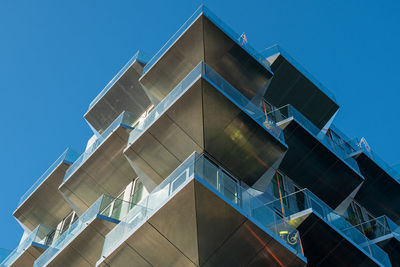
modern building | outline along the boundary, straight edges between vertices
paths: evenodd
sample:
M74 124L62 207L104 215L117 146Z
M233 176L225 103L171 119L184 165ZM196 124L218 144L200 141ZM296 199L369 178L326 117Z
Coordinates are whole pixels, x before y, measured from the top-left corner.
M68 148L22 197L14 215L25 231L20 244L0 266L324 266L400 266L400 175L396 169L389 166L372 151L365 139L350 139L334 125L334 118L340 107L333 94L319 82L278 45L258 52L248 43L245 35L239 35L202 5L154 56L139 51L122 69L90 104L84 117L94 133L82 154Z

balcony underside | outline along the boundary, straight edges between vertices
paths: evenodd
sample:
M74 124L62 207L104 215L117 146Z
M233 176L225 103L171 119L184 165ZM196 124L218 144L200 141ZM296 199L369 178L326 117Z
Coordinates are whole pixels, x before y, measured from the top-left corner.
M58 252L57 252L53 258L48 261L47 266L71 266L90 267L94 266L100 257L104 241L105 235L117 224L98 218L96 218L88 224L74 239ZM49 250L54 249L50 247Z
M141 77L140 81L157 99L161 100L192 70L202 61L205 62L245 96L250 99L256 95L261 96L264 94L265 87L272 74L261 64L250 55L203 14L202 14L147 72Z
M365 182L355 197L356 200L369 211L376 216L386 215L396 223L400 225L400 198L398 193L400 190L400 183L393 178L371 159L363 153L361 153L356 156L356 160L360 168L361 173L365 176Z
M331 207L335 208L345 199L363 182L363 178L351 167L321 143L299 123L295 120L292 120L283 125L285 140L289 148L279 168L298 184L302 187L307 187Z
M359 248L356 245L345 238L321 218L318 214L314 213L312 209L307 209L300 213L292 216L291 217L292 222L298 225L297 229L299 230L305 255L310 266L377 266L376 262L368 256Z
M271 68L274 73L271 83L266 91L265 98L273 105L279 107L287 104L291 104L320 129L329 121L339 108L338 104L328 96L319 88L315 85L281 55L273 57L274 59L271 65Z
M126 155L136 172L145 174L158 184L163 180L182 162L195 151L199 153L205 151L238 178L251 185L284 154L286 147L274 136L250 117L240 108L233 103L205 80L200 78L164 113L125 150Z
M375 243L378 245L384 250L388 253L391 262L393 267L399 267L400 265L400 238L393 235L394 234L389 234L381 239L377 242Z
M128 111L139 118L144 111L148 109L151 104L151 102L143 87L138 80L142 72L143 64L137 61L135 61L132 65L108 91L96 102L94 106L90 108L84 116L88 123L100 134L124 111Z
M44 246L39 244L35 246L35 243L32 243L26 250L22 252L22 254L9 266L12 267L31 266L33 266L34 261L45 251L45 247Z
M81 166L76 170L71 175L59 188L66 198L75 206L74 209L80 214L87 210L101 195L106 194L116 196L137 176L124 156L123 151L127 142L129 134L129 130L123 127L118 127L93 153L87 160L83 162Z
M71 208L58 190L58 188L62 182L65 174L65 172L70 165L63 163L61 163L36 189L14 212L14 217L32 231L40 224L44 224L53 227L57 226L57 224L71 212Z
M198 181L194 179L188 183L146 221L141 225L117 248L106 258L101 259L100 266L230 266L292 266L304 266L305 262L297 256L282 243L265 232L249 219L215 193Z

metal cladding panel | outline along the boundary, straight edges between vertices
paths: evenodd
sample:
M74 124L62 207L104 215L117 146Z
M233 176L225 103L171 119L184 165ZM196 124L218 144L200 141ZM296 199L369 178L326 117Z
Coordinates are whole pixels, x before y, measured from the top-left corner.
M13 263L10 267L15 267L32 266L34 262L44 251L44 249L42 248L31 245L30 245Z
M147 88L150 94L160 101L191 71L204 59L203 34L203 18L201 15L180 37L144 75L140 78L140 82Z
M163 113L131 144L130 143L124 153L129 160L133 169L138 173L143 173L151 179L157 184L164 180L176 167L195 151L201 153L203 150L203 127L201 82L199 79Z
M247 98L251 99L255 96L263 96L266 88L272 76L271 72L268 70L253 57L241 46L219 28L216 24L206 17L204 17L204 60L207 64Z
M300 232L305 256L307 257L308 263L311 266L378 266L375 262L361 251L325 222L317 215L311 212L297 228Z
M164 53L144 75L140 78L140 82L144 85L153 96L160 101L201 61L205 62L249 99L251 99L255 96L262 96L272 76L271 72L246 51L244 48L237 44L237 40L233 40L217 25L205 15L201 14Z
M309 80L298 70L292 65L280 54L275 61L271 65L271 69L275 72L271 82L266 91L265 98L273 105L279 107L290 104L298 110L314 124L320 129L329 121L339 108L338 104L328 96L319 88Z
M48 225L54 227L66 216L71 212L71 208L58 190L58 188L62 182L65 172L69 165L62 163L36 188L36 189L16 210L13 215L19 221L32 231L40 224Z
M107 128L124 110L136 115L139 118L143 112L147 110L152 104L147 93L147 91L138 81L141 75L143 67L142 63L135 61L133 64L95 104L95 105L88 110L84 117L93 128L100 134L104 132Z
M187 184L145 222L134 231L127 240L123 243L98 265L103 266L149 266L242 266L255 260L263 266L276 266L278 261L285 266L304 266L304 262L279 242L260 229L230 205L196 180L194 179ZM261 257L259 253L268 253L269 257Z
M269 133L254 120L206 81L203 81L204 137L205 150L223 166L229 170L239 179L250 185L254 184L286 151L286 147L279 142L273 135Z
M114 196L118 195L137 175L133 170L123 153L128 137L128 130L122 127L120 127L115 131L94 151L92 155L83 162L60 187L59 189L69 201L75 205L79 214L87 210L102 194L106 194Z
M105 235L116 225L112 223L98 218L95 218L90 224L86 226L84 230L78 235L52 258L48 263L48 266L95 266L97 261L100 257L103 246L104 240Z
M307 187L331 207L335 208L353 192L363 181L362 177L316 139L295 120L291 120L284 129L285 141L288 144L289 148L279 168L290 177L296 183L305 188Z
M202 78L196 82L163 113L131 144L127 144L130 151L125 153L134 169L139 166L134 162L142 163L146 162L153 170L146 167L142 170L150 177L157 173L153 180L158 183L159 176L165 178L185 159L195 150L200 153L204 150L240 179L252 184L268 170L286 151L286 147L274 136L219 91Z
M399 195L400 187L400 183L392 177L364 153L360 153L356 159L361 171L365 178L365 182L356 195L355 198L359 203L376 216L386 215L396 223L400 225L400 199Z

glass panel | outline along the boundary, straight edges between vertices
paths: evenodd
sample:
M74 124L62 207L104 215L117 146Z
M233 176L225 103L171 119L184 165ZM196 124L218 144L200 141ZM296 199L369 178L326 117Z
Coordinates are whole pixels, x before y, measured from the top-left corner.
M194 173L198 180L204 182L222 195L224 200L235 206L248 216L280 238L295 250L297 254L302 254L298 231L276 215L274 211L267 207L238 183L236 179L227 172L213 163L205 157L193 154L182 164L150 194L136 205L106 237L103 249L102 256L105 257L111 253L119 243L124 241L128 237L157 210L169 200L172 194L181 188L184 183L189 180L194 178Z
M306 129L320 142L333 153L337 155L341 159L355 170L356 172L360 173L360 171L357 163L350 155L346 148L342 145L335 144L329 136L325 134L291 105L286 105L267 114L268 117L276 123L283 121L289 118L293 118Z
M139 117L127 111L122 112L98 138L91 146L86 149L84 153L82 153L76 161L68 168L64 177L63 183L68 180L75 171L92 155L103 142L106 139L120 126L127 127L132 129L138 121Z
M0 265L1 266L9 266L13 264L26 250L28 248L36 243L45 246L47 246L48 236L51 236L52 233L54 233L54 229L43 225L39 225L36 229L21 242L18 247L11 252L8 256Z
M103 195L80 217L66 229L56 238L54 239L52 243L46 251L35 261L34 266L45 266L48 262L48 261L68 244L88 226L97 216L98 214L111 218L109 219L119 220L127 214L129 210L129 203L122 200L105 195Z
M298 205L291 205L290 209L284 204L285 202L278 200L266 204L268 207L281 209L284 208L284 213L286 217L293 215L306 209L312 208L324 221L334 227L334 229L353 242L368 255L385 265L389 262L388 255L383 250L373 243L355 227L348 222L348 221L338 214L326 204L307 189L304 189L300 191L286 196L286 203L295 203Z
M393 178L400 182L400 171L398 171L396 167L391 166L377 154L363 143L360 138L356 138L346 142L348 149L350 146L350 152L354 153L355 152L362 152L377 164L381 168Z
M147 54L142 51L137 51L135 54L124 66L113 78L105 87L96 97L90 104L89 107L89 111L106 93L124 74L132 65L136 60L142 62L142 63L146 63L150 60L151 56Z
M275 45L268 48L267 48L260 53L263 60L266 64L270 64L267 62L267 58L278 53L279 53L307 78L309 80L322 91L329 97L336 102L336 99L333 93L322 84L310 73L299 63L294 59L284 50L278 45Z
M80 155L80 153L69 148L67 148L55 162L50 166L34 184L30 187L25 194L21 197L18 205L20 206L39 186L61 163L73 164L78 158Z
M145 66L143 71L143 75L155 64L174 43L190 26L202 13L227 35L262 65L269 69L269 65L266 65L263 59L265 58L248 43L244 43L240 36L208 9L203 5L195 11L195 12L178 30L150 60Z

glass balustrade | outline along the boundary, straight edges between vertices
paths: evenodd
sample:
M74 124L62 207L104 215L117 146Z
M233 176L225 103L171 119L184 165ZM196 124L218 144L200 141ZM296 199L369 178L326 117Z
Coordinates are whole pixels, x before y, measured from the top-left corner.
M74 163L79 157L81 155L80 153L69 148L68 147L61 155L42 175L28 190L20 199L19 203L19 207L42 183L61 163L65 163L70 165Z
M318 128L291 105L286 105L268 113L267 116L269 119L277 123L284 121L290 118L293 118L312 134L316 139L354 169L357 172L361 175L359 167L357 163L350 155L348 150L343 145L339 145L332 141L332 139Z
M366 155L385 171L387 173L393 178L400 182L400 173L396 168L391 166L376 153L367 145L358 138L354 138L346 142L348 153L351 153L362 152Z
M284 137L281 128L276 125L274 121L267 119L262 109L256 106L225 80L209 66L205 63L201 62L156 106L154 108L146 117L137 124L130 134L128 145L133 144L143 132L145 132L162 114L166 112L185 91L201 77L202 77L208 81L216 88L257 122L265 127L277 138L282 142L284 142Z
M238 181L221 168L210 161L207 157L194 153L186 160L144 199L136 205L106 237L103 249L102 256L106 257L120 244L136 231L152 214L163 206L171 197L176 192L191 180L196 179L220 193L222 198L250 218L267 229L278 238L280 238L299 255L302 255L299 232L296 229L282 219L272 210L266 206L254 196L247 192L245 188L240 185Z
M221 20L207 8L202 4L195 12L178 30L164 45L148 62L144 68L143 75L151 69L155 64L172 46L181 36L197 19L202 13L209 19L221 30L227 35L235 42L239 45L256 60L263 65L269 70L269 65L265 65L263 62L263 56L257 51L248 43L242 39L242 37Z
M52 241L51 235L54 231L54 229L43 225L39 225L38 227L33 230L31 234L30 234L20 243L18 247L11 252L8 256L0 265L2 267L11 266L31 245L39 246L45 250Z
M101 134L91 146L86 149L84 153L82 153L79 157L68 169L64 177L63 183L67 181L78 168L87 160L116 129L120 126L131 130L139 120L138 116L135 115L127 111L124 111L115 119L113 123L111 123L109 127Z
M60 233L56 231L52 233L53 238L52 242L48 244L48 248L35 262L34 266L45 266L58 252L62 250L76 237L96 218L101 218L116 223L129 212L132 207L131 203L123 200L106 195L102 195L95 203L66 230L64 232Z
M105 87L96 97L90 104L89 106L89 110L106 94L109 90L125 73L131 66L135 61L140 61L138 62L146 63L150 60L151 56L147 54L142 51L137 51L135 54L124 66L113 78Z
M368 255L384 265L385 266L390 266L389 256L382 249L372 242L361 232L349 222L337 213L321 200L310 191L307 189L303 189L299 191L288 195L282 198L266 204L264 205L274 210L283 217L287 219L291 216L298 214L308 209L312 209L314 213L318 214L325 222L334 227L334 229L353 242Z
M383 237L387 235L392 235L397 237L400 238L400 227L386 216L381 216L362 223L355 226L358 230L362 232L371 240L372 240Z

